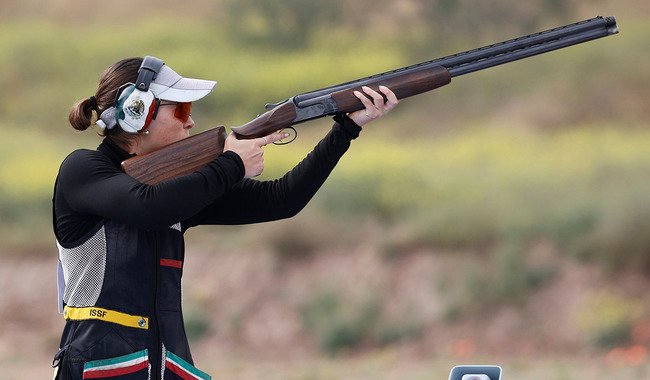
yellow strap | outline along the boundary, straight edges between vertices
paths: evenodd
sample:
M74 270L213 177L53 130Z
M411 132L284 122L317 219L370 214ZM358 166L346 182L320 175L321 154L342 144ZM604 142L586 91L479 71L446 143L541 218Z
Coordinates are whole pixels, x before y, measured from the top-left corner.
M70 307L66 306L64 309L64 318L67 320L87 320L92 319L119 324L124 326L142 329L148 329L149 323L149 318L141 316L136 316L120 312L102 308L94 307Z

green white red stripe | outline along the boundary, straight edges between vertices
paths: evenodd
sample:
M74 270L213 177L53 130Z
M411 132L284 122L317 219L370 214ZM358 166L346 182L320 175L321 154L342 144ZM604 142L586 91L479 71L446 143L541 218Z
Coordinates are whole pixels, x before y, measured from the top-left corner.
M187 362L171 352L167 351L165 361L165 367L174 373L181 378L185 380L210 380L211 378L209 375L199 370Z
M84 363L83 379L93 379L117 376L133 373L144 369L148 369L149 364L148 357L148 351L147 349L131 354L109 359L97 360Z

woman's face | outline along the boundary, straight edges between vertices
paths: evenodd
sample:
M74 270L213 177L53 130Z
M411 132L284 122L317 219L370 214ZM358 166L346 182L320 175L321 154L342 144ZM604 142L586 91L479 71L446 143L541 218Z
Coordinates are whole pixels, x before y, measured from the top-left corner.
M190 130L195 124L190 115L185 122L175 117L174 113L176 109L176 103L164 102L159 106L157 115L155 120L152 120L147 129L150 133L146 134L140 133L138 144L139 148L137 154L145 154L157 150L170 144L186 138L190 136Z

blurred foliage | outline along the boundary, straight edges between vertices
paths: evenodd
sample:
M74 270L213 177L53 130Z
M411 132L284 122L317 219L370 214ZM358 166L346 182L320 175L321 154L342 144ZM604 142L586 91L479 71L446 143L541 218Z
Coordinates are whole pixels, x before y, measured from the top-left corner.
M607 292L604 292L590 297L585 300L583 308L575 315L577 325L582 330L590 344L600 348L611 348L628 344L631 342L633 324L642 317L645 311L642 302L637 300Z
M226 1L226 11L229 15L227 29L232 39L243 44L285 50L305 48L315 33L324 28L333 28L340 21L338 14L345 3L342 1L310 2L295 0L273 1L255 0Z
M183 316L185 331L187 337L190 342L195 342L206 336L210 330L211 324L211 320L205 312L199 310L195 307L185 307L184 309Z
M526 256L524 247L517 243L510 242L504 247L497 247L491 254L493 263L483 267L468 271L465 275L463 290L465 294L460 297L453 306L460 309L453 312L471 314L475 315L479 313L494 310L503 305L509 305L522 306L536 290L553 278L557 270L551 265L533 265L526 263Z
M401 314L399 318L392 318L383 313L381 307L382 301L381 296L368 295L362 300L349 300L339 291L335 289L329 289L310 298L301 311L303 326L315 336L321 349L327 354L333 356L368 345L382 347L419 336L424 331L424 324L408 314Z
M390 224L405 224L411 227L394 237L389 236L395 250L418 242L433 246L464 247L480 247L497 242L530 239L548 236L570 250L589 240L595 226L626 218L617 215L632 208L627 203L636 204L643 197L650 159L646 152L650 144L650 134L644 130L618 130L593 127L541 135L522 131L472 129L438 141L411 142L407 145L382 142L356 145L345 158L346 162L316 198L330 214L350 218L365 217L370 213ZM270 159L281 162L294 151L275 149L268 153ZM635 230L628 238L639 235ZM618 228L619 233L624 234L625 228Z
M374 324L377 316L377 304L371 302L366 305L350 304L343 301L338 292L327 292L313 298L303 309L302 314L303 324L309 331L313 331L316 335L321 349L328 354L333 355L344 349L351 349L360 345L362 341Z

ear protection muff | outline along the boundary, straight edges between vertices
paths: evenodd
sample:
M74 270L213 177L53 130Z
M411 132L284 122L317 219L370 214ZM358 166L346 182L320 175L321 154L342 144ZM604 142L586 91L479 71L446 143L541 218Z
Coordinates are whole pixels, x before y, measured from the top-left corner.
M124 131L131 133L136 133L147 128L150 123L156 116L159 101L149 88L151 84L156 78L165 62L155 57L145 56L138 72L138 77L135 84L129 83L118 90L115 107L117 122Z

